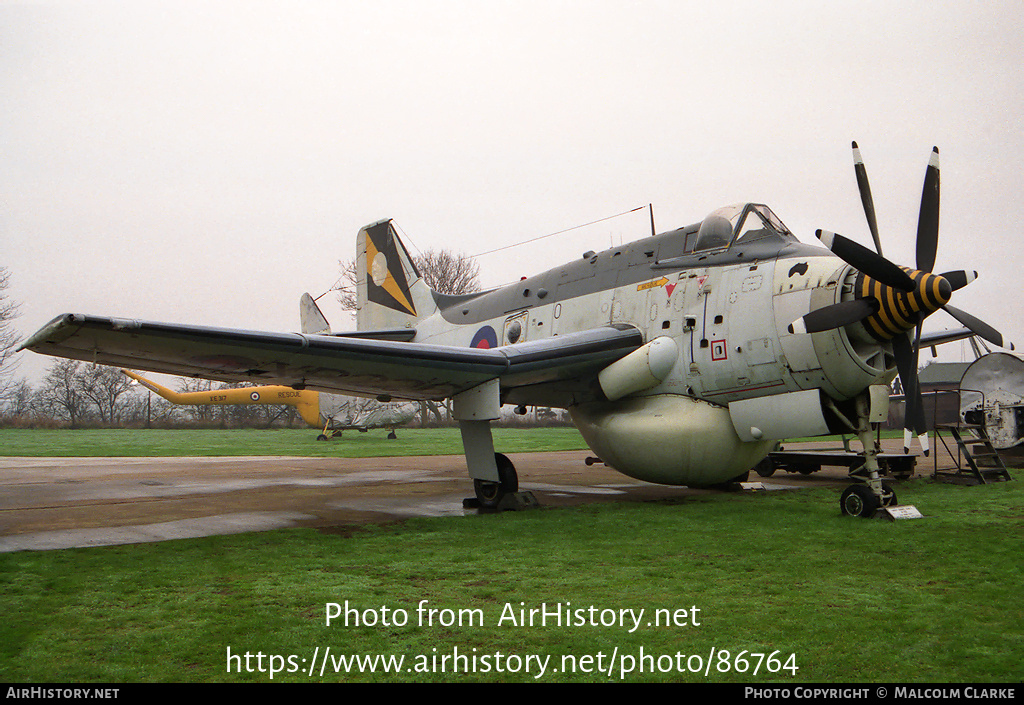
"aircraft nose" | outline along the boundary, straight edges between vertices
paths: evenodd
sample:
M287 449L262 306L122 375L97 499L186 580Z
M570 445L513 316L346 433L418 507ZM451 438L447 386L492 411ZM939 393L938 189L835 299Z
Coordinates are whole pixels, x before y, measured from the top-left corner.
M874 298L878 303L878 312L864 320L870 333L882 341L911 330L922 320L944 306L951 300L954 287L945 277L927 272L903 268L915 285L911 291L906 292L861 275L862 279L858 287L860 294L858 298Z

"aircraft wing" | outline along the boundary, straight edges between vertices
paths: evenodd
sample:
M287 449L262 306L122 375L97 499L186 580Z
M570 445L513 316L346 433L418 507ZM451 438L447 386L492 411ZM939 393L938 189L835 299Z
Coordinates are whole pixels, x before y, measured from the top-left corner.
M976 335L973 331L967 328L958 328L960 329L946 330L934 333L922 333L919 348L933 347L939 345L969 338Z
M413 399L443 399L497 377L505 389L588 377L643 344L642 334L632 326L616 325L490 349L468 348L354 337L268 332L151 322L66 313L47 324L20 346L39 353L109 365L232 382L272 383L331 392Z

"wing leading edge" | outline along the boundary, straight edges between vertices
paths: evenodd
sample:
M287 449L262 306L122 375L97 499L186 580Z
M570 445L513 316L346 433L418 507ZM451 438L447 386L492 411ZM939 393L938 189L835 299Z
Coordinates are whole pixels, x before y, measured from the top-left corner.
M491 349L467 348L364 338L268 332L152 322L74 314L60 315L28 339L20 348L49 355L129 368L232 382L256 382L370 396L384 395L412 399L443 399L498 377L504 389L586 378L644 344L641 332L630 326L606 326L570 334Z

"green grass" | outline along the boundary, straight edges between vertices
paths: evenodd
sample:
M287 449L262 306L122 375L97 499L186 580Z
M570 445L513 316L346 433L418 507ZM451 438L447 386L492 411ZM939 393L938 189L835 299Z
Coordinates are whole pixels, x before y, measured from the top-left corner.
M363 433L348 431L328 442L316 442L317 431L312 429L231 429L227 430L157 429L11 429L0 429L0 456L113 457L212 456L374 457L460 454L464 451L458 428L400 428L397 440L387 440L387 431L378 429ZM535 428L497 428L493 429L495 447L507 453L572 450L584 450L588 447L574 427ZM841 446L842 436L789 439L786 444L804 441L826 441ZM883 437L902 437L902 431L883 432ZM853 448L860 447L855 440Z
M641 654L691 657L729 650L729 660L715 660L708 673L625 674L625 681L874 682L1020 682L1024 675L1024 620L1020 593L1024 487L1018 482L968 488L917 481L900 486L900 502L917 506L926 518L890 523L839 517L837 489L740 495L717 494L666 502L604 504L568 509L420 520L324 533L300 529L129 546L0 554L0 681L95 682L178 681L269 681L269 672L227 673L227 654L264 654L264 670L271 655L295 655L294 665L305 672L314 653L404 655L405 667L459 650L463 655L551 656L545 681L620 681L620 674L550 672L567 656ZM497 626L504 604L529 608L568 602L575 608L646 609L644 624L634 632L615 626ZM329 667L325 675L281 672L274 681L532 681L534 673L467 673L334 674ZM370 615L404 608L411 619L407 626L325 626L325 604L347 602ZM484 625L417 626L416 605L423 599L436 608L481 610ZM756 657L745 654L748 673L735 672L735 657L744 651L776 655L782 665L793 654L797 672L751 673ZM647 618L654 609L690 609L697 606L699 626L647 627Z
M348 430L340 437L327 442L316 442L317 431L312 429L163 430L159 429L0 429L0 456L117 457L188 456L246 456L367 457L458 454L463 452L460 431L456 428L416 429L400 428L397 440L387 440L387 430L375 430L364 433ZM578 450L587 448L575 427L555 428L497 428L493 429L495 446L508 453L556 450Z

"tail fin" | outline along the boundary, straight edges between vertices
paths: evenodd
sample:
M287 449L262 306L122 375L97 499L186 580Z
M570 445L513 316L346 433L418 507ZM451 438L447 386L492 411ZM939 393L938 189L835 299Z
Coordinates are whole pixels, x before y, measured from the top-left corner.
M366 226L359 231L356 244L357 298L357 330L367 330L415 326L416 322L433 314L437 308L432 292L419 272L394 228L391 220L387 219Z
M309 293L304 293L300 299L300 320L301 332L305 334L317 334L330 335L331 331L330 326L323 314Z

